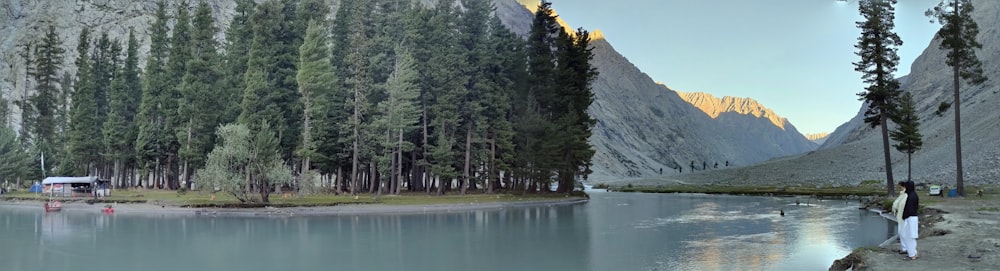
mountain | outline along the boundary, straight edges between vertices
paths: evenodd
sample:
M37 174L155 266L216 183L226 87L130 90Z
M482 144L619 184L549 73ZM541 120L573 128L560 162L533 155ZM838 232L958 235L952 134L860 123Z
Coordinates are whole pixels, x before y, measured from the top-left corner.
M741 115L751 115L757 118L763 118L768 120L777 127L784 130L787 120L751 98L745 98L726 96L720 99L710 94L701 92L694 92L690 93L682 92L678 92L681 98L698 108L713 118L718 118L720 114L731 113L735 113Z
M818 145L823 145L828 138L830 134L831 133L817 133L813 134L805 134L804 136L809 140L817 144Z
M692 182L792 184L808 182L817 185L840 185L855 184L863 180L885 180L885 173L880 128L872 128L862 122L863 106L855 117L840 126L831 134L819 150L796 156L779 159L744 168L719 171L676 177L681 180ZM979 42L984 45L977 53L990 80L983 85L970 87L963 81L961 91L963 158L964 178L967 184L1000 184L1000 110L995 109L1000 102L1000 13L1000 0L974 0L975 10L973 16L980 28ZM945 64L946 52L939 49L940 39L934 38L911 66L911 73L900 78L902 90L912 93L921 122L920 131L923 135L923 148L912 155L912 177L914 181L937 183L955 186L955 147L954 110L949 110L940 115L934 114L941 102L952 102L952 69ZM891 149L893 175L896 180L905 180L907 175L907 155ZM890 123L890 129L896 128Z
M590 140L596 151L590 181L603 181L627 178L655 177L674 173L675 169L700 164L709 167L731 165L747 165L778 157L798 154L812 150L816 147L799 134L792 125L775 114L762 111L721 112L713 117L687 102L675 91L656 83L615 50L599 31L593 30L592 42L594 55L593 64L601 74L592 85L595 100L588 112L598 121ZM67 72L75 73L71 63L76 58L77 35L85 26L97 33L107 32L109 37L121 39L126 36L129 28L134 28L141 43L140 54L145 55L149 49L148 27L156 6L156 0L42 1L13 0L0 2L0 81L0 89L7 100L19 100L31 86L26 85L24 61L19 55L26 43L34 39L50 24L55 25L66 49L63 62ZM537 5L538 0L493 0L498 16L510 28L523 36L528 32L533 16L531 12ZM211 6L219 29L225 29L233 15L235 4L233 0L205 0ZM15 105L9 123L18 124L20 113ZM335 9L341 1L326 0ZM180 1L170 1L169 11ZM425 4L437 3L432 0L420 0Z

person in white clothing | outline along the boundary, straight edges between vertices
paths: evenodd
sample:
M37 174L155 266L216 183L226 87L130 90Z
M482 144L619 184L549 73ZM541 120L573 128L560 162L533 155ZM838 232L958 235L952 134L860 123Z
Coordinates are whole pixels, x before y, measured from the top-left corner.
M891 211L894 215L896 219L897 225L897 231L901 247L899 254L907 254L907 249L906 244L903 240L902 236L903 228L903 217L902 219L903 209L908 195L905 191L904 181L898 182L898 187L899 195L892 204Z
M918 257L917 244L916 240L919 234L918 223L919 225L918 216L919 197L916 192L914 183L910 181L904 183L907 196L904 205L902 215L902 225L900 235L900 239L906 245L902 245L906 248L907 254L906 260L916 260Z

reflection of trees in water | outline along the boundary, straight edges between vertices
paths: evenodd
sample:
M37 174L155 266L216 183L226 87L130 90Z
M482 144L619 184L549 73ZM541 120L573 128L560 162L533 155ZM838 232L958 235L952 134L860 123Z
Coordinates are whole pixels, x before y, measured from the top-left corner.
M105 228L108 223L109 216L101 216L90 213L75 213L76 210L65 210L57 212L40 213L36 218L36 231L43 240L55 242L67 242L71 240L83 238L93 238L96 231Z

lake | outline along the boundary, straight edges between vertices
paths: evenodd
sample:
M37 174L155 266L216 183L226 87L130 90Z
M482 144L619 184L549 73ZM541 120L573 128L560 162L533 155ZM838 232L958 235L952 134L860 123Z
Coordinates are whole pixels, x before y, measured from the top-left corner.
M101 214L97 205L93 211L68 210L46 214L38 207L0 205L0 270L168 270L172 271L207 270L823 270L858 246L875 246L893 236L895 225L870 212L859 210L857 201L783 197L761 197L693 194L645 194L591 191L589 203L423 214L262 217L218 217L165 214Z

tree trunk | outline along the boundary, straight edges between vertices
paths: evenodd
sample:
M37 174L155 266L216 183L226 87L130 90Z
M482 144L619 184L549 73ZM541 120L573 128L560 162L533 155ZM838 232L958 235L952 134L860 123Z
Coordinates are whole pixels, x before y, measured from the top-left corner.
M893 178L893 174L891 164L890 150L890 146L888 134L887 121L887 113L883 110L880 115L880 119L881 125L883 146L885 165L886 174L887 178L886 183L887 181L888 194L891 196L896 196Z
M472 180L469 173L470 171L471 158L472 134L472 125L470 124L467 128L465 150L465 157L462 175L463 182L460 190L460 194L464 195L467 191Z
M487 181L487 194L494 194L494 184L499 183L498 175L499 171L495 167L496 146L495 139L489 139L490 147L490 155L487 167L488 167L486 179Z
M358 128L354 126L354 133L352 162L351 179L351 195L356 195L357 193L358 181L357 176L359 172L358 171L359 155Z
M402 153L403 133L403 129L398 129L397 143L395 149L392 155L391 170L391 184L392 182L391 194L398 195L402 186Z
M961 136L961 113L960 109L961 105L961 100L959 91L960 89L960 63L956 63L953 68L954 76L953 82L954 86L954 98L955 120L955 129L956 165L956 186L958 195L963 197L966 196L964 186L964 181ZM959 54L957 47L953 52L956 56ZM958 5L956 0L955 7L957 12Z
M381 187L381 177L377 172L377 167L373 159L369 164L369 175L367 179L369 182L369 193L380 193Z

